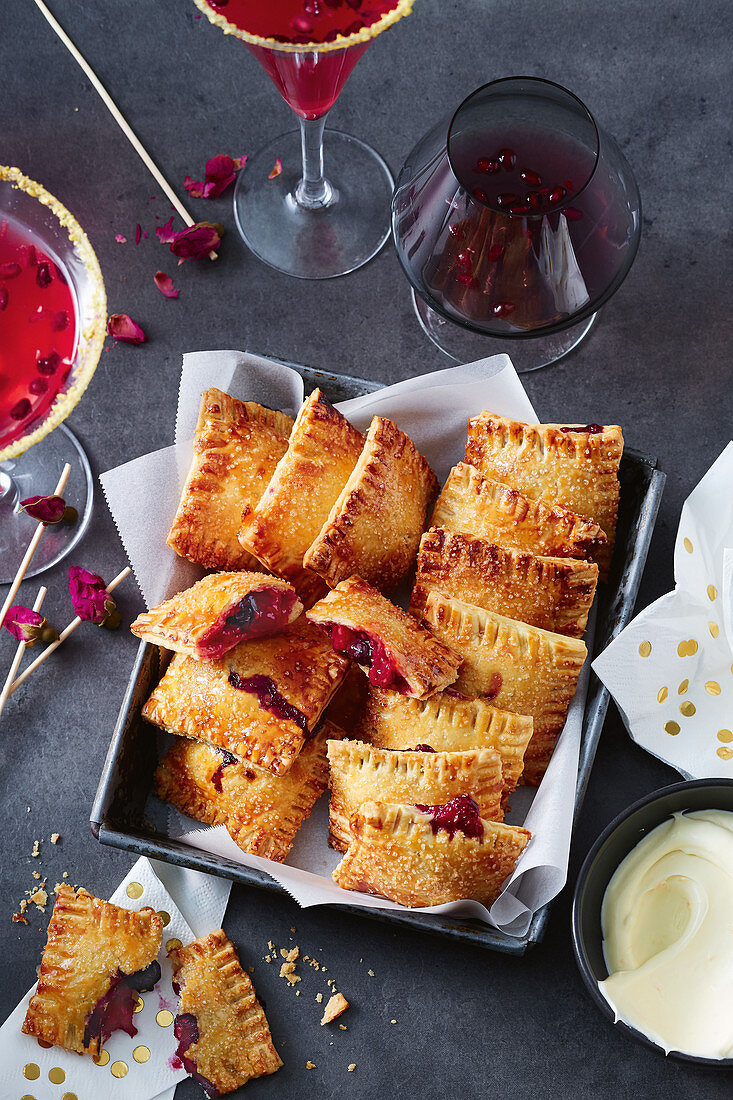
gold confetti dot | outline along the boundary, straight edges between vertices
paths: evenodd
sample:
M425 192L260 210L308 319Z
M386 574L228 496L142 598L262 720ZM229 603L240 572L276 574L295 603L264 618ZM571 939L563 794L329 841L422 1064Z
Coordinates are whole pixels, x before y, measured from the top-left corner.
M164 1009L159 1011L156 1016L156 1021L159 1026L163 1027L167 1027L171 1025L173 1021L173 1014L168 1010Z
M719 627L717 623L711 620L708 624L709 631L712 637L715 639L719 636Z
M680 684L678 688L678 694L681 695L685 693L688 689L689 685L689 679L684 679Z
M60 1100L78 1100L77 1094L70 1092L65 1092Z
M50 1049L54 1045L41 1039L37 1039L37 1042L40 1047L44 1049Z
M712 680L705 683L705 689L709 694L714 695L719 695L721 692L721 687L716 681L712 681Z
M161 918L163 923L163 927L167 927L170 922L171 918L169 913L164 910L160 910L157 915Z
M176 938L170 938L166 943L166 950L169 951L179 948L182 946L180 939Z
M23 1072L24 1077L29 1080L35 1080L39 1078L40 1074L40 1070L39 1066L33 1063L30 1063L25 1065Z
M110 1060L110 1056L107 1050L101 1050L98 1055L93 1056L93 1060L97 1066L103 1066L107 1065Z
M64 1082L66 1076L64 1070L58 1067L54 1067L49 1072L48 1077L50 1082L54 1084L60 1084Z
M678 655L682 657L694 655L697 651L698 645L695 639L687 639L680 642L677 648Z
M717 754L721 759L726 760L730 760L733 756L733 749L729 748L725 746L721 746L721 747L717 749Z
M119 1060L114 1062L110 1068L110 1071L113 1076L117 1078L124 1078L128 1072L128 1066L123 1060Z
M674 736L680 733L680 727L678 723L674 721L668 721L664 727L665 731L670 735Z
M718 740L725 743L733 742L733 731L725 729L718 730L717 736Z
M715 586L711 584L707 588L707 595L711 602L717 598L717 590Z
M136 1014L143 1010L144 1005L144 1001L142 997L138 995L137 1001L133 1009L133 1013Z
M126 889L127 896L133 900L141 897L143 893L143 886L137 882L130 882Z
M651 654L652 650L651 644L647 639L639 645L638 649L639 655L643 658L647 658Z
M696 712L696 708L694 704L690 701L686 701L680 704L680 712L683 716L688 717L692 717Z
M658 702L662 703L665 701L668 695L668 688L664 685L659 691L657 695Z
M134 1060L139 1063L144 1063L148 1061L150 1057L150 1049L143 1045L141 1045L134 1048L133 1053Z
M693 544L689 538L685 537L683 541L684 548L690 555L693 551Z

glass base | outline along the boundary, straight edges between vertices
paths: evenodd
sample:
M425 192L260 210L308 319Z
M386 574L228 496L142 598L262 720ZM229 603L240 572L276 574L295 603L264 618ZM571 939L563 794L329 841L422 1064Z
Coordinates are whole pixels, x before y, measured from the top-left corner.
M526 339L493 337L476 333L444 318L423 301L413 289L412 294L413 307L423 330L438 348L457 363L468 363L493 355L503 353L509 355L517 373L525 373L555 363L574 349L586 336L595 322L598 314L594 314L589 318L556 334Z
M298 278L325 279L345 274L362 266L378 253L390 235L390 205L394 182L386 162L368 145L342 132L326 129L324 136L324 167L332 192L331 203L318 209L305 208L295 203L294 192L301 178L301 139L299 130L283 134L248 160L239 174L234 196L234 212L240 234L252 252L271 267ZM273 179L268 178L279 156L282 166L282 173Z
M71 466L71 473L62 494L67 504L77 509L79 519L73 524L60 523L47 527L25 576L31 578L45 572L69 554L85 533L91 518L93 503L93 479L88 459L80 443L66 425L61 424L42 441L17 458L0 463L0 585L11 583L39 523L17 508L19 501L35 495L52 494L67 461Z

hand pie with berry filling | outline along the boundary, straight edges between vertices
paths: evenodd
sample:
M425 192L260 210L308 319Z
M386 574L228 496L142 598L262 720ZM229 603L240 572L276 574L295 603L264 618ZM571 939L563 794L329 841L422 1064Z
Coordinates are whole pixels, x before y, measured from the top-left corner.
M194 457L167 543L177 554L208 569L237 570L255 568L258 562L239 543L237 535L243 507L255 505L266 488L278 462L286 450L293 423L290 417L252 402L242 402L212 387L202 394L200 411L194 439Z
M461 660L449 647L416 622L414 618L395 605L358 576L341 582L327 596L306 613L306 617L321 628L328 636L335 651L357 662L374 685L393 689L414 697L426 697L444 688L455 680Z
M326 721L304 746L287 773L281 776L239 761L231 754L198 741L178 738L159 763L154 780L156 794L188 816L210 825L224 824L235 842L247 853L278 861L286 858L298 830L328 786L327 738L339 738L342 732Z
M168 951L174 973L174 988L180 997L179 1011L174 1020L174 1034L178 1042L176 1055L186 1070L203 1088L209 1098L233 1092L251 1079L274 1073L283 1064L274 1047L268 1023L249 976L243 970L235 948L221 929L188 944Z
M367 802L352 816L350 823L351 842L346 854L331 876L341 888L381 895L407 907L426 907L464 899L476 900L488 906L495 901L530 839L530 833L522 828L482 819L475 801L464 794L445 805L432 806Z
M436 503L429 525L487 540L518 551L554 557L590 558L607 542L606 535L596 521L540 499L534 500L513 488L484 476L470 464L460 463L453 468Z
M416 700L385 689L371 688L353 735L383 749L415 749L418 745L427 746L437 752L455 753L470 749L497 749L501 759L504 788L503 802L515 788L524 768L524 755L532 735L533 721L531 717L500 710L480 698L468 698L448 689L425 700Z
M82 889L77 891L62 883L58 888L41 963L37 989L31 999L22 1029L25 1034L72 1051L97 1055L104 1043L115 1030L122 1029L132 1038L137 1034L132 1015L140 992L151 990L162 974L157 959L162 937L163 921L151 908L131 911L94 897Z
M349 821L362 803L370 801L398 803L408 799L430 804L448 803L457 796L470 793L477 804L481 817L491 820L503 820L502 801L503 782L500 756L495 749L471 749L455 752L436 752L429 749L410 751L381 749L358 741L338 740L328 742L328 757L330 768L330 845L344 853L350 842Z
M277 466L259 503L244 508L239 535L241 545L274 572L292 583L305 605L309 606L325 593L327 586L315 573L303 567L303 557L323 526L358 460L364 441L363 436L316 389L305 401L296 419L287 449Z
M484 475L518 490L529 497L559 504L596 521L609 539L598 551L596 557L603 580L607 575L613 548L619 497L618 471L623 449L623 435L620 427L591 424L580 426L563 426L556 424L531 425L518 422L485 411L469 420L465 459Z
M359 719L365 704L370 688L367 677L357 664L351 663L345 677L331 700L325 713L325 718L347 733L353 730Z
M533 735L525 753L522 781L529 785L537 785L545 771L558 737L565 723L568 706L575 692L579 673L588 652L582 641L546 631L484 610L434 591L428 594L425 609L425 620L433 631L465 659L455 688L468 694L482 695L498 707L533 717Z
M411 613L420 620L428 592L435 590L490 611L551 631L577 637L583 635L596 588L598 568L595 563L560 558L540 557L501 547L491 542L438 528L423 534L418 557L416 579L410 606Z
M303 564L318 573L332 587L352 575L358 575L381 591L390 591L406 576L413 565L420 537L424 527L426 511L438 488L438 482L429 465L408 437L390 420L374 416L361 455L319 534L305 555Z
M131 632L146 641L202 660L219 658L242 641L269 636L280 632L300 615L303 609L294 589L285 581L262 573L242 572L225 572L210 575L151 610L140 615L131 625Z
M212 744L279 776L287 771L314 730L325 707L346 673L349 660L334 653L327 639L302 616L276 636L241 643L220 659L201 661L176 653L163 677L143 708L142 717L167 731Z

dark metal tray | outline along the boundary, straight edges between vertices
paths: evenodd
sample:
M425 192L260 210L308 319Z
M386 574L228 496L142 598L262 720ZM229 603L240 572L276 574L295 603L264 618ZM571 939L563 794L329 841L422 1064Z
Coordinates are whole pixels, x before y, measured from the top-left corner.
M141 708L162 674L158 648L141 643L109 749L91 813L91 830L102 843L262 888L284 893L284 889L266 873L248 868L227 859L198 851L164 835L146 817L146 804L152 788L152 776L157 763L156 740L140 718ZM626 448L620 467L621 492L615 552L608 584L601 590L594 651L599 653L631 619L665 480L654 457ZM550 902L536 913L524 938L509 937L479 921L454 919L421 913L361 909L347 905L338 907L353 913L441 935L519 956L542 939L550 911ZM609 702L609 693L592 673L584 715L575 810L577 820ZM307 393L319 385L334 403L380 388L379 384L289 363L303 376Z

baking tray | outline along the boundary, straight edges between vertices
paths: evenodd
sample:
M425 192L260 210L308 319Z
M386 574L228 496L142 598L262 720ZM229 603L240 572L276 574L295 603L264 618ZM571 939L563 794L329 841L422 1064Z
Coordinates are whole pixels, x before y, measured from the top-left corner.
M263 871L248 868L226 858L201 852L162 834L146 817L146 806L157 761L156 740L140 716L142 706L162 674L159 651L153 644L141 643L106 758L90 817L92 831L98 841L133 853L162 859L174 864L229 878L236 882L286 894L282 886ZM599 609L593 655L603 650L631 619L666 477L652 456L628 448L624 451L619 473L621 488L615 551L609 581L599 593ZM451 919L440 915L338 906L344 911L519 956L543 938L552 902L536 912L525 937L510 937L480 921ZM575 808L577 821L609 702L609 692L592 672L584 715ZM382 388L378 383L290 363L304 378L306 394L319 385L333 403Z

